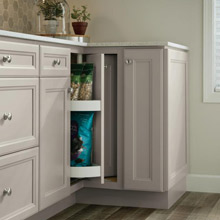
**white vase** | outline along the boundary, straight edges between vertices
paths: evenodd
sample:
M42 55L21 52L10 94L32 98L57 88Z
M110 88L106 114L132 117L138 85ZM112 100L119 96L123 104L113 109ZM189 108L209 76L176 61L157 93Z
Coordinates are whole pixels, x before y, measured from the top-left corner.
M44 22L45 30L46 34L56 34L57 30L58 22L55 20L45 20Z

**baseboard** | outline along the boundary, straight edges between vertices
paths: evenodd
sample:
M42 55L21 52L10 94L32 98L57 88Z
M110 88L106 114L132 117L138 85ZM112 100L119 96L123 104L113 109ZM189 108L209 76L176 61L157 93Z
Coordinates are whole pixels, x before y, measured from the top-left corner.
M196 192L214 193L220 193L220 176L210 175L203 175L189 174L187 177L187 191Z
M121 190L97 189L99 188L84 188L77 192L76 193L76 203L88 204L114 206L132 207L145 208L164 209L168 209L185 193L186 189L186 178L181 179L176 185L169 190L169 192L149 192Z

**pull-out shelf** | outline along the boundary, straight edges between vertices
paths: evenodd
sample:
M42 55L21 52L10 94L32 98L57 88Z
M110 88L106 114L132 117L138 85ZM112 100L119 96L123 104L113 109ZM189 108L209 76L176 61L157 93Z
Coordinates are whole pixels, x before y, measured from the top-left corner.
M97 100L93 100L89 101L71 101L71 111L101 111L101 101Z
M97 165L92 165L94 166L78 167L71 167L71 178L89 178L100 177L101 175L101 167Z

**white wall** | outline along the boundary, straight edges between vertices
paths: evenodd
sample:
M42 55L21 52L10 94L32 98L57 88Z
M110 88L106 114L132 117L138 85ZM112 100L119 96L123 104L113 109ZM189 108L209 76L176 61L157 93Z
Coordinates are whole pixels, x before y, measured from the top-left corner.
M92 20L89 25L88 33L91 37L92 41L148 41L170 41L189 46L190 50L190 119L190 147L189 151L190 159L190 174L198 174L203 176L191 175L189 179L189 190L212 191L220 191L220 111L220 104L203 104L202 101L202 45L202 20L203 0L69 0L70 7L72 8L73 3L77 5L87 4L92 14ZM209 178L203 175L214 175ZM211 183L215 184L210 189Z

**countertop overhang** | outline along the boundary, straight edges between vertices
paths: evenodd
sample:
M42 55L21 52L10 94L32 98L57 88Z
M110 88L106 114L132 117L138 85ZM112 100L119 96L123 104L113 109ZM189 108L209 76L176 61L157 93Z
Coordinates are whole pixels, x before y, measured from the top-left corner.
M104 42L98 43L100 42L94 43L86 43L78 42L67 40L55 38L41 36L29 34L20 33L16 32L1 30L0 31L0 37L6 37L34 41L46 42L51 43L67 45L73 46L88 47L142 47L147 46L151 47L155 46L162 47L169 47L188 51L189 49L188 47L180 44L169 42Z

